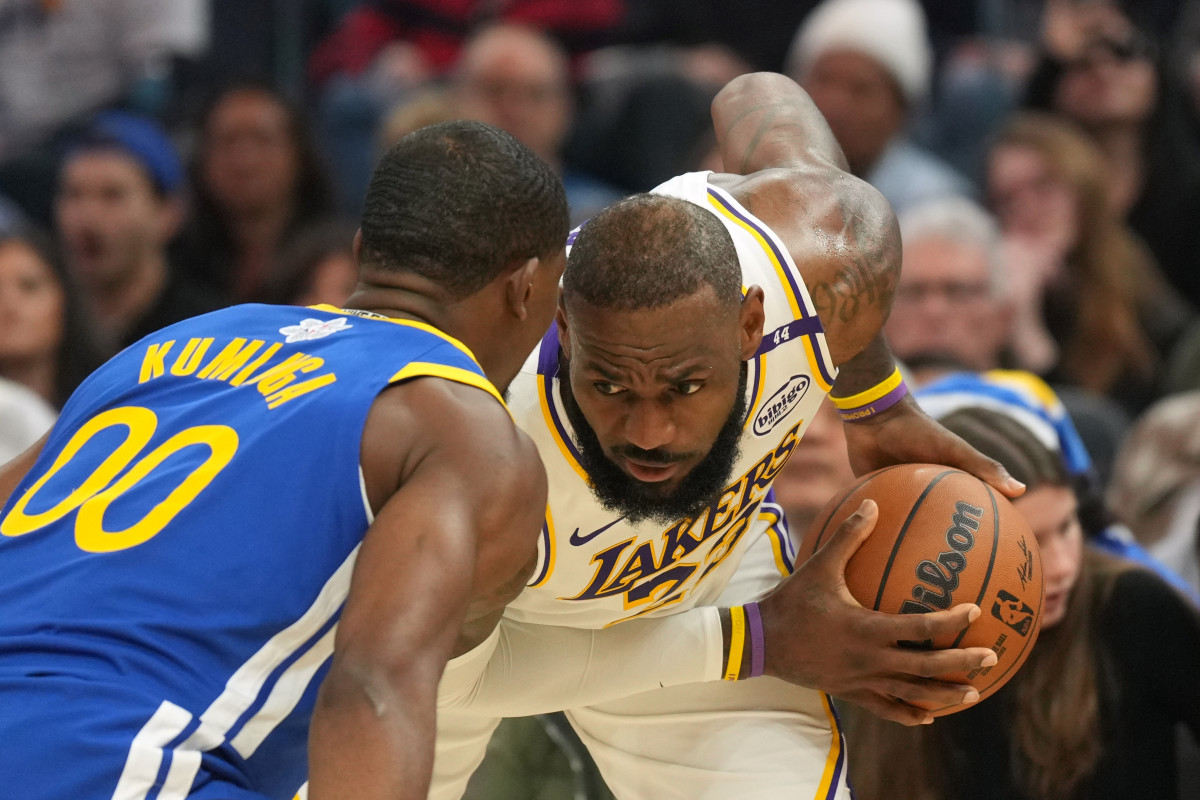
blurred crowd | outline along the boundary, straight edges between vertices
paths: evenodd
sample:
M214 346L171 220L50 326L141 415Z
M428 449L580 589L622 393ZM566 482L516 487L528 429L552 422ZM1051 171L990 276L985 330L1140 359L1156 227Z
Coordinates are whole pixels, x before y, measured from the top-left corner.
M716 91L739 73L757 70L783 71L808 91L828 121L854 173L874 185L897 211L904 242L903 269L886 333L913 386L931 386L957 372L1024 371L1045 380L1086 448L1092 492L1106 508L1109 536L1140 548L1188 593L1200 588L1200 0L299 0L0 0L0 458L8 458L41 435L77 384L103 359L167 323L236 302L342 303L357 283L351 242L374 160L392 142L421 125L460 117L488 121L513 133L561 174L575 224L615 200L691 170L738 171L719 159L707 107ZM835 415L815 421L776 489L798 529L852 478Z

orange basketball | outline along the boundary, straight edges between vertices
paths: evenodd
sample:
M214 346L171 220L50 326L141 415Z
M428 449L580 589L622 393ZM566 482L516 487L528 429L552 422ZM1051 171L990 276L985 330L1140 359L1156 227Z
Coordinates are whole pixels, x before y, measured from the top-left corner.
M917 648L988 647L997 653L999 663L989 668L947 675L942 678L974 686L985 699L1008 681L1025 661L1040 631L1044 580L1036 540L1026 521L1007 499L978 479L960 470L933 464L908 464L885 468L864 476L856 485L828 503L801 545L800 559L808 558L867 497L875 501L880 511L873 531L847 564L845 575L850 593L866 608L893 613L927 613L967 602L976 603L982 612L978 619L952 638L902 644ZM958 705L928 710L934 717L952 713L968 706Z

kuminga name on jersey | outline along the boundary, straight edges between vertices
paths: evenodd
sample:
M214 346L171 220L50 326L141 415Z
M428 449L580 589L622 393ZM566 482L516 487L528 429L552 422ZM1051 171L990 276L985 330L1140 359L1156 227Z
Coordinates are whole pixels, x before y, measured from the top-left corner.
M360 444L369 409L384 387L409 378L435 376L473 385L500 398L464 346L427 325L339 309L248 305L231 308L175 324L127 348L90 377L71 398L34 467L13 494L0 523L0 727L0 796L22 798L119 797L124 800L221 797L291 798L307 777L307 735L317 687L324 676L358 548L372 519L360 474Z

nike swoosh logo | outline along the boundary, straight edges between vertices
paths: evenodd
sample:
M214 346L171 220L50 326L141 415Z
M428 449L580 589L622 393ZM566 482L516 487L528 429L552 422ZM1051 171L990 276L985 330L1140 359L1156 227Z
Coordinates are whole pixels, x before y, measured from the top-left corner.
M580 530L578 526L569 538L569 543L574 546L582 546L598 536L606 530L621 521L624 517L620 517L612 522L584 536L579 535Z

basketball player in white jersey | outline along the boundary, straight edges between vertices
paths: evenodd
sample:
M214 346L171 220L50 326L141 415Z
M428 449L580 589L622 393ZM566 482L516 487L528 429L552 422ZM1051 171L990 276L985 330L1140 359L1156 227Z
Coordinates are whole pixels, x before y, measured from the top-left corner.
M977 700L973 688L936 680L937 675L994 664L994 654L983 648L924 652L897 645L964 628L980 611L971 604L923 615L887 616L859 608L841 585L844 563L873 525L874 505L866 503L821 552L793 574L796 544L768 490L828 392L845 417L852 462L859 473L901 461L929 461L961 466L1012 496L1022 490L1005 472L922 414L907 395L880 331L888 312L900 265L900 240L890 207L872 188L850 175L831 133L802 90L781 75L759 74L736 79L714 100L713 113L724 163L741 174L692 173L616 204L589 221L574 238L556 322L511 387L510 409L537 445L551 481L539 565L490 641L452 663L442 679L433 798L457 798L498 718L565 709L618 798L652 800L846 798L844 750L827 691L908 725L930 720L921 707Z

